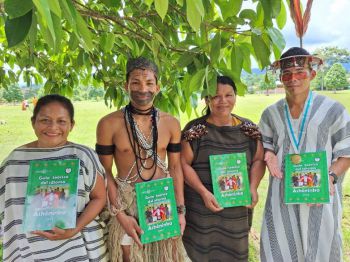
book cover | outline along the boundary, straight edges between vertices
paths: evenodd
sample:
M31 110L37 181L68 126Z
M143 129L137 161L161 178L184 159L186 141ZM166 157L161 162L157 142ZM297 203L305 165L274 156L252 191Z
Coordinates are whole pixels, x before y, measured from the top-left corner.
M209 156L210 166L213 188L214 195L221 207L225 207L244 206L251 204L251 198L249 182L249 178L247 168L246 153L233 153L231 154L213 155Z
M139 220L139 224L144 233L141 236L141 241L143 244L158 241L180 235L180 228L178 218L174 187L172 178L166 178L145 182L135 184L136 195Z
M284 180L285 204L294 204L311 203L315 204L320 203L329 203L330 199L329 194L329 183L327 163L326 151L319 152L296 154L290 154L285 157L285 176Z
M77 186L79 171L79 159L68 159L66 160L38 160L30 161L30 165L24 211L24 221L23 226L25 232L37 230L49 230L54 227L58 227L64 229L76 227L76 213L77 191Z

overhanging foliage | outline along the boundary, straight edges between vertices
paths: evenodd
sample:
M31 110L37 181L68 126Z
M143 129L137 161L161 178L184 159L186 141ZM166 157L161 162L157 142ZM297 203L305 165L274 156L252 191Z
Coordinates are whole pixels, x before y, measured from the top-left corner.
M73 95L73 88L80 84L85 85L104 86L106 101L112 101L117 108L126 102L123 86L125 79L125 65L128 58L142 55L153 59L161 69L161 93L157 98L156 104L162 109L177 115L180 110L189 114L196 105L198 94L203 96L215 92L217 73L226 74L231 76L238 85L239 94L243 94L246 87L240 80L241 70L251 71L251 55L256 59L261 69L269 65L272 54L278 57L285 44L283 37L279 30L286 24L286 9L283 0L257 0L248 2L239 0L95 0L0 0L0 86L5 88L23 78L27 83L44 84L45 93L57 92L69 96ZM277 27L272 26L275 19Z

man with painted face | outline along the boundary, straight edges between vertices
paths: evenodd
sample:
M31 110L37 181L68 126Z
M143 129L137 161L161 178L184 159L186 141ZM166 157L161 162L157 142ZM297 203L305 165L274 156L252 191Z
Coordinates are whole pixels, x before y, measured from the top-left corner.
M265 149L265 159L270 173L268 193L265 208L261 233L261 261L292 261L305 262L342 261L342 244L341 229L342 207L342 183L345 173L350 165L350 117L345 108L337 102L310 90L310 82L316 77L316 72L313 67L322 64L321 59L310 55L305 49L294 47L288 50L272 65L273 69L280 69L280 79L285 88L286 97L266 109L263 113L259 124L263 139L263 145ZM287 154L309 153L326 151L331 197L331 202L327 204L284 204L284 185L285 159Z
M135 183L153 180L171 176L174 180L175 192L178 209L181 233L185 228L183 188L183 176L180 161L180 147L181 134L179 121L171 115L160 111L153 106L153 101L160 89L158 83L158 68L154 63L142 57L127 61L125 90L129 93L130 102L127 106L102 118L99 122L97 128L97 139L96 150L108 176L108 186L109 210L112 217L109 223L109 231L108 244L112 261L183 261L181 238L163 240L142 246L140 239L141 230L138 224L135 192L134 187ZM117 169L117 175L114 179L112 171L113 160Z

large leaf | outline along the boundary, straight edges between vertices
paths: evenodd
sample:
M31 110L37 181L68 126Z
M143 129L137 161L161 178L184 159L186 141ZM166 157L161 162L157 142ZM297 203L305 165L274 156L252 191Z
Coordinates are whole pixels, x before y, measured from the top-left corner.
M61 18L61 8L58 0L51 0L47 1L49 5L50 10L58 17Z
M197 91L202 89L204 81L205 73L205 68L198 70L192 77L190 81L189 88L192 92Z
M161 18L163 21L168 10L168 0L154 0L155 6L155 8L157 12Z
M284 38L282 34L278 29L274 28L269 28L267 31L272 42L281 52L285 47L286 43Z
M269 55L270 57L270 50L268 46L266 44L261 35L257 35L253 33L251 37L251 40L255 55L259 63L260 67L260 69L264 68L270 64Z
M241 9L243 0L215 0L216 3L220 6L220 10L223 18L225 20L230 17L235 16L238 14Z
M198 31L199 30L202 18L204 15L204 7L202 1L203 0L188 0L186 1L187 9L186 7L187 13L187 19L190 25L194 31Z
M105 53L109 53L112 49L114 45L115 39L115 35L112 33L104 33L101 37L100 44Z
M242 43L239 45L242 53L243 59L243 64L242 66L245 71L249 73L251 73L251 57L250 59L251 54L250 49L252 48L250 44L248 43Z
M281 7L280 12L277 17L276 20L278 28L281 29L285 26L287 19L287 14L285 6L282 0L281 3Z
M260 0L261 5L262 5L264 16L264 25L267 27L271 27L273 25L272 22L272 14L274 5L271 5L271 2L277 2L274 0L275 1L265 0Z
M31 0L5 0L4 4L5 10L5 11L11 20L12 19L18 17L20 17L28 13L33 8L33 4Z
M17 45L23 41L26 37L31 27L32 21L32 11L31 9L28 13L23 16L14 18L12 19L7 19L5 23L5 31L8 44L8 47L12 47Z
M211 39L210 50L210 59L212 63L213 64L215 64L220 61L216 61L219 59L221 47L221 33L219 32L218 31L212 40Z
M255 11L251 9L245 9L240 12L239 17L245 19L250 20L250 24L253 25L254 25L257 19L257 15Z
M33 2L38 12L40 13L41 21L38 21L44 26L42 27L47 27L51 35L52 41L53 39L53 44L55 44L56 38L54 26L51 14L49 2L45 0L33 0ZM50 47L53 47L54 49L54 45Z
M231 69L235 77L234 80L236 80L240 78L241 73L243 65L243 57L242 52L239 46L238 45L234 45L231 51Z

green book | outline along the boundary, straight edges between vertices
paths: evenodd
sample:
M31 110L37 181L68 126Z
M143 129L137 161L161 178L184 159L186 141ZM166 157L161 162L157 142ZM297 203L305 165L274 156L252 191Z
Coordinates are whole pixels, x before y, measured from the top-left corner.
M180 229L173 183L173 178L164 178L135 184L136 195L139 220L139 224L144 233L141 236L141 242L145 244L148 243L158 241L180 235Z
M30 165L24 211L24 220L23 227L25 232L37 230L50 230L54 227L58 227L64 229L76 227L76 219L77 185L79 173L79 159L69 159L65 160L36 160L30 161Z
M284 180L285 204L294 204L311 203L315 204L320 203L330 203L329 190L329 183L327 163L326 152L322 150L322 152L295 154L290 154L285 157L285 173Z
M231 154L213 155L209 156L210 166L213 188L214 195L221 207L225 207L244 206L251 204L251 196L250 192L249 179L247 169L246 153L233 153Z

